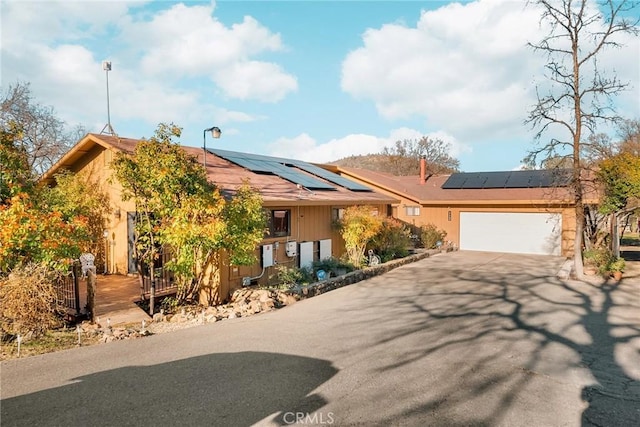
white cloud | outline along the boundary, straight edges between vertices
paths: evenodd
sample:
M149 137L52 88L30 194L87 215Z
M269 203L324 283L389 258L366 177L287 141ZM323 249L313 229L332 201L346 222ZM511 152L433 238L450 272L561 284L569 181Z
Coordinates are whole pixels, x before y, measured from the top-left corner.
M443 129L464 141L501 137L509 135L522 137L525 131L523 122L535 101L536 83L544 85L544 80L540 78L546 58L526 46L527 42L536 42L549 32L540 25L540 12L531 4L527 6L522 2L487 0L479 0L466 4L453 3L435 10L423 12L415 28L398 24L388 24L376 29L368 29L362 36L363 46L347 54L342 65L342 89L356 98L373 101L380 115L389 119L425 118L428 126ZM622 51L616 50L619 76L638 81L638 41L624 40L632 44Z
M328 162L351 156L380 153L386 147L392 147L396 141L419 139L423 136L441 139L450 144L451 149L449 154L455 157L464 152L470 152L471 148L460 143L452 136L443 131L426 134L410 128L399 128L391 131L388 137L380 137L363 134L351 134L338 139L333 139L324 143L319 143L305 132L293 138L280 138L270 145L269 155L298 159L317 163Z
M227 109L217 104L225 100L219 94L246 100L278 101L297 88L297 80L275 63L254 60L253 56L285 49L280 37L248 15L235 24L225 25L213 15L215 5L207 3L193 5L177 4L167 9L145 8L142 1L31 2L2 1L2 83L7 86L17 81L30 82L35 100L46 105L54 105L59 116L70 124L106 122L105 74L100 63L105 59L112 60L113 71L109 73L111 112L114 127L123 122L138 123L153 129L159 121L177 121L182 125L201 120L205 122L214 117L217 124L248 122L264 118L246 112Z
M255 100L271 102L278 101L297 88L297 79L274 63L252 60L252 56L269 52L282 51L284 47L279 34L273 33L250 16L245 16L242 22L227 27L213 16L213 6L204 5L188 6L180 3L153 16L151 20L141 20L131 19L123 26L122 39L136 41L136 48L142 56L140 67L144 73L153 76L160 76L164 79L178 79L184 77L200 77L205 76L213 80L228 97L244 100Z
M249 61L245 62L237 62L215 73L214 81L223 89L228 96L242 100L253 99L259 100L265 102L276 102L283 99L288 93L297 90L297 80L292 76L282 71L281 67L275 64L255 61Z

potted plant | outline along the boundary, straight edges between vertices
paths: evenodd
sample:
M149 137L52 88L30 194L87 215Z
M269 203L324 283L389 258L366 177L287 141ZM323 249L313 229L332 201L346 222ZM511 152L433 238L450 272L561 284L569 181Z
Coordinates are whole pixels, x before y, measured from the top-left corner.
M612 257L608 264L607 269L610 273L613 278L618 281L620 280L626 264L624 259L620 257Z

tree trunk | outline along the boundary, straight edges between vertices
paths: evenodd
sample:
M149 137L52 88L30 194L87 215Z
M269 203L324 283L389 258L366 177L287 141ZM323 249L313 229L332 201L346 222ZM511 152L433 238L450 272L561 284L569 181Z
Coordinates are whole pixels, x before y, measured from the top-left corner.
M575 209L576 213L576 230L574 242L574 273L576 278L580 279L584 278L584 266L582 256L583 233L584 229L584 211L582 201L581 199L580 202L576 201L576 205Z

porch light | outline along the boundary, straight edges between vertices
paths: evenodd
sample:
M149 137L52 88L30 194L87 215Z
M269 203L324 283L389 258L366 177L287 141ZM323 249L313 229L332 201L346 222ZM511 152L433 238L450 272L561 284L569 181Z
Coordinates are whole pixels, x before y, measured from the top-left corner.
M206 162L206 153L207 155L206 146L206 136L207 132L211 132L212 137L215 139L219 139L221 135L221 129L218 127L214 126L212 127L204 130L203 133L203 148L204 160L204 164L205 172L207 167Z

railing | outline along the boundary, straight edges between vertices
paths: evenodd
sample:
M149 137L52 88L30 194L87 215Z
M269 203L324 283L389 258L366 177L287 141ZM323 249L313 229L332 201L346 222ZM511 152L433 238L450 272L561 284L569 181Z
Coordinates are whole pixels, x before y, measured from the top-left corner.
M155 287L154 291L155 295L176 293L177 289L177 285L175 282L173 272L169 271L166 267L167 262L171 259L172 253L167 251L160 254L157 260L155 261L152 270L148 265L142 264L140 275L142 276L142 288L141 290L143 298L147 298L151 295L152 283Z
M75 315L79 315L81 311L80 294L80 281L82 273L80 263L79 261L75 261L67 273L60 278L55 285L56 285L56 289L58 300L65 308L71 311L75 311Z

